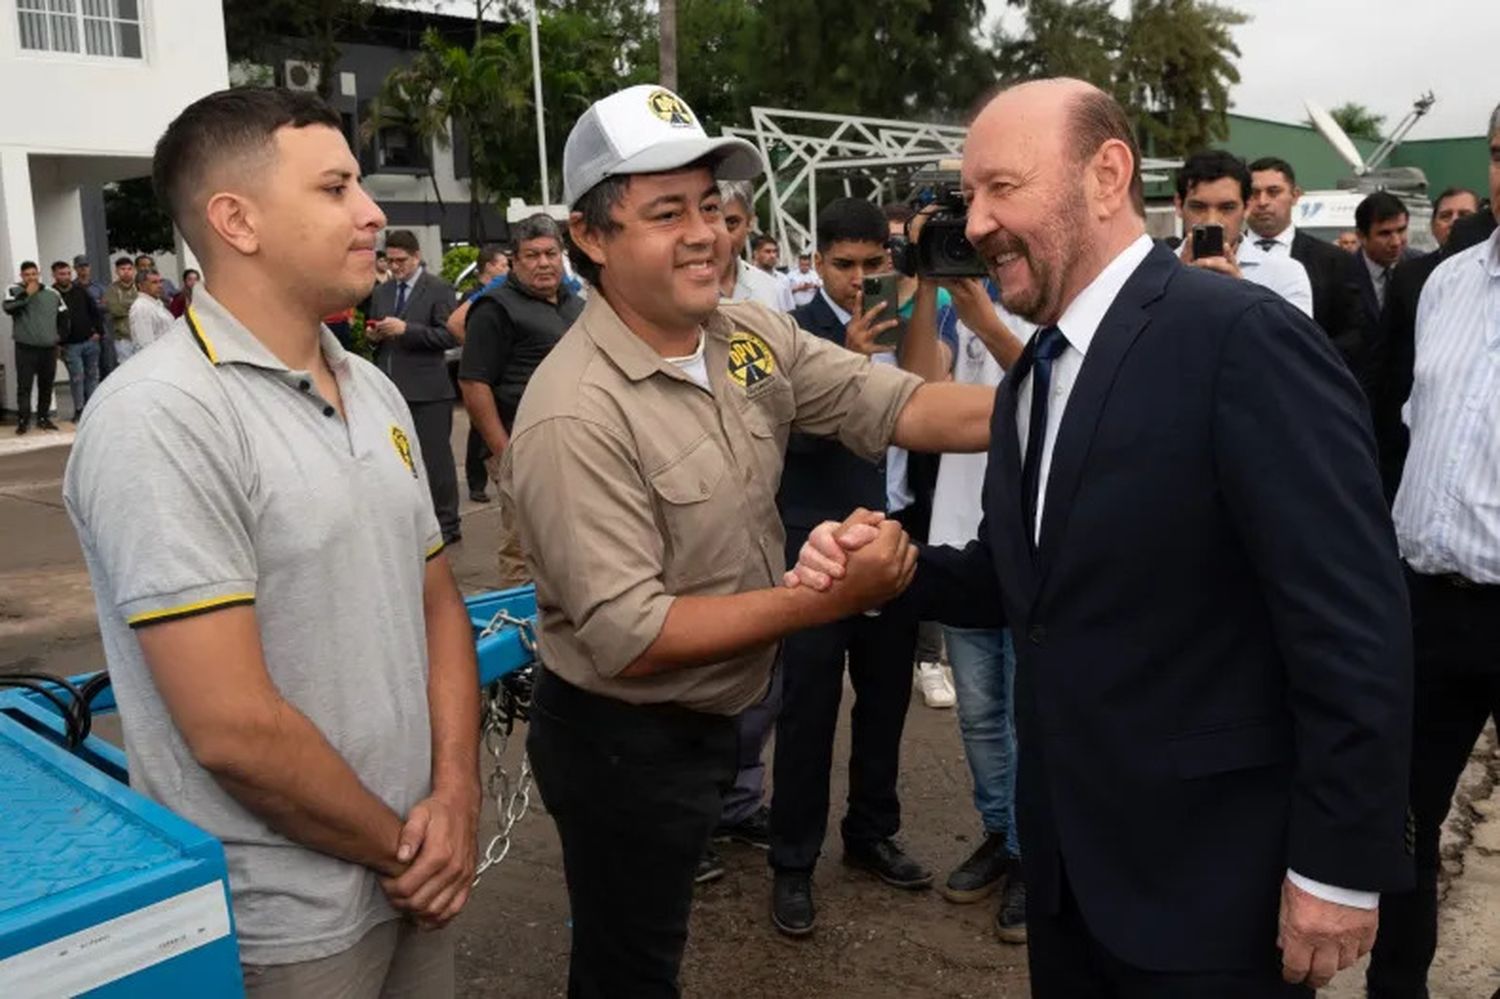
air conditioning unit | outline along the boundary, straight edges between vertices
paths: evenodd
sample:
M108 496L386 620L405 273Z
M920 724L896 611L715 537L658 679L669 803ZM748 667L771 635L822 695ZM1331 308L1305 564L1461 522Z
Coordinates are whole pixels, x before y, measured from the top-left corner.
M302 91L317 92L320 82L319 67L315 64L297 60L286 60L283 65L283 78L284 86L288 89Z

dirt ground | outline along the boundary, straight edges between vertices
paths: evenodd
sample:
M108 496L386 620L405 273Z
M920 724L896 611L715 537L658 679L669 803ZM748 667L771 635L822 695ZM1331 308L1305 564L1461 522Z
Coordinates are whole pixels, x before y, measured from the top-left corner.
M1025 949L1003 945L992 934L993 901L963 907L951 905L933 891L913 893L893 890L840 864L836 812L815 881L820 925L811 940L789 941L773 931L768 918L770 883L763 853L736 845L725 848L726 877L698 890L683 973L685 995L718 999L777 997L896 999L900 997L1007 997L1027 994ZM0 430L0 673L34 668L64 674L99 668L102 656L87 575L60 493L66 446L17 450L6 428ZM564 996L569 935L560 853L554 829L534 797L532 811L519 825L510 858L487 874L456 926L461 997ZM1448 848L1455 877L1445 899L1441 954L1433 975L1434 997L1487 997L1500 981L1500 821L1484 821L1500 812L1492 774L1500 772L1500 754L1482 742L1466 780ZM978 828L954 712L926 709L915 695L907 720L900 785L906 846L941 877L974 846ZM449 551L466 593L493 587L495 507L471 503L463 488L463 542ZM1362 996L1359 977L1348 975L1329 994L1342 997ZM833 774L833 801L842 802L846 777L841 767ZM836 759L847 759L847 696ZM462 478L462 413L453 435ZM486 839L494 830L493 806L488 806L481 832ZM508 755L512 772L519 757L519 737Z

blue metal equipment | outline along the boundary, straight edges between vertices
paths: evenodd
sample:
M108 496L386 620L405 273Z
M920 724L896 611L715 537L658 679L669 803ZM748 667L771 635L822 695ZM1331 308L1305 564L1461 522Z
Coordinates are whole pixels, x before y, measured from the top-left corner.
M223 850L217 839L128 788L126 761L121 750L89 732L89 718L116 710L111 689L95 675L0 692L0 980L0 997L7 999L81 995L103 999L156 999L160 997L241 997L243 992ZM469 597L482 687L490 687L490 704L515 703L523 672L534 660L535 590L527 587ZM75 707L66 697L89 702ZM74 697L80 688L93 696Z

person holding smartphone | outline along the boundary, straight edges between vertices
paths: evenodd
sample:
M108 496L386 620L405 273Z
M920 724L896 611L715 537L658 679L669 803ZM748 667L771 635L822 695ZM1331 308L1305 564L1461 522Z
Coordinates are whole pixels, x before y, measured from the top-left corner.
M1243 239L1243 226L1251 188L1251 175L1244 161L1222 150L1204 150L1190 155L1177 173L1175 204L1186 233L1179 254L1184 263L1257 284L1276 292L1309 317L1313 315L1312 284L1303 265L1290 257L1274 255L1256 241Z

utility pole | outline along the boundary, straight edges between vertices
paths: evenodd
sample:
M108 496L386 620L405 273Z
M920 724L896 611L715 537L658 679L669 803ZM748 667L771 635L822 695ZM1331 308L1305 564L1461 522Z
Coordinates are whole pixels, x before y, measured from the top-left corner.
M539 0L532 0L530 7L530 38L533 70L541 191L541 204L544 208L550 204L549 193L549 183L541 71L538 35L538 10Z
M661 85L674 91L678 90L677 53L677 0L659 0L659 81Z

